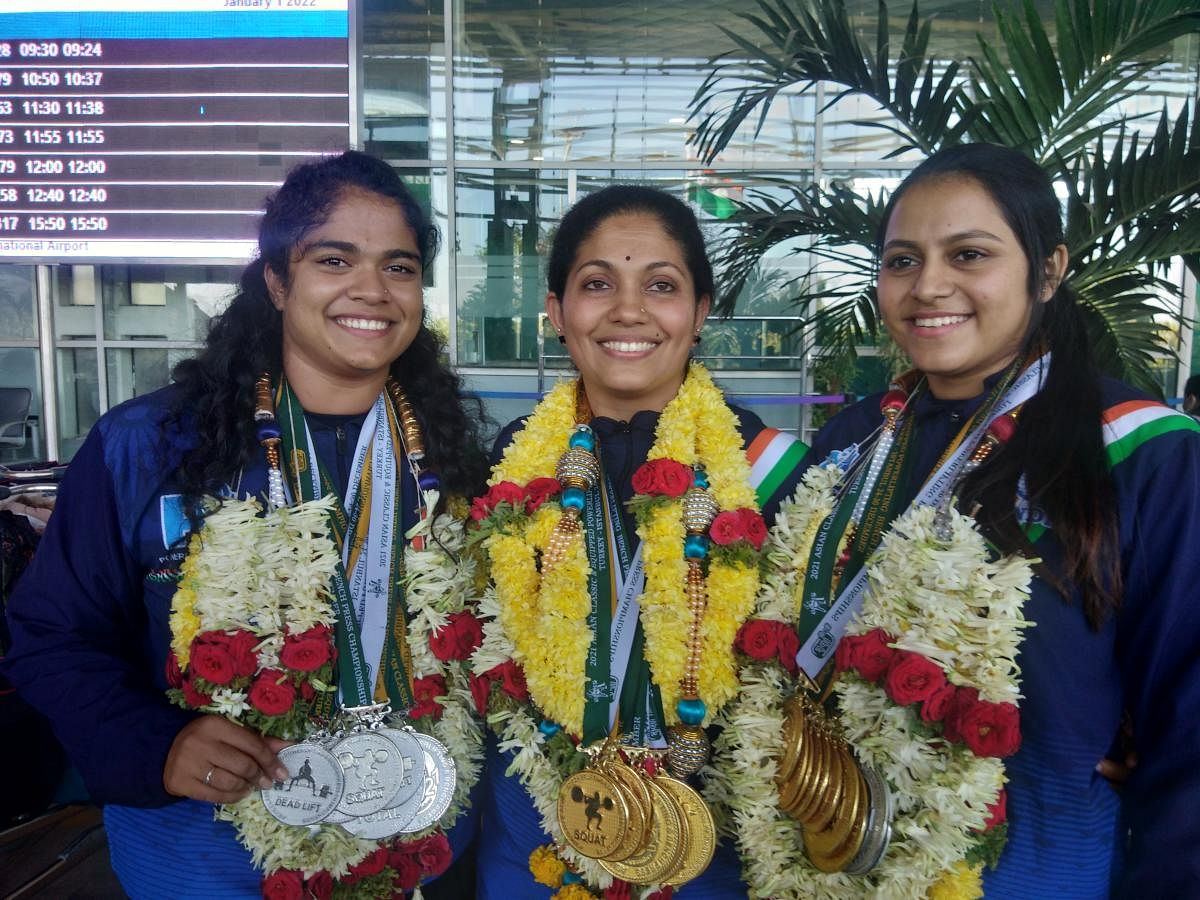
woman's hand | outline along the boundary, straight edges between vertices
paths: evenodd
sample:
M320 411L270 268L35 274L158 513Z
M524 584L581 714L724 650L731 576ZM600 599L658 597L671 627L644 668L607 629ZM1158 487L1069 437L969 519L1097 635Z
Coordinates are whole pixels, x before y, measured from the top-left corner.
M275 754L290 742L267 737L216 715L204 715L185 726L176 737L168 753L163 774L163 784L168 793L176 796L217 803L231 803L243 799L252 789L270 787L274 781L288 779L289 773Z

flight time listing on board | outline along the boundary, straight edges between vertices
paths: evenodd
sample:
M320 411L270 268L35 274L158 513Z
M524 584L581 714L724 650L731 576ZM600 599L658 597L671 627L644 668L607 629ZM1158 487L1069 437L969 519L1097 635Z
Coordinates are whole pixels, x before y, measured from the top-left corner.
M0 15L0 258L242 258L250 253L263 200L281 181L289 168L306 158L346 148L350 140L348 0L6 0Z

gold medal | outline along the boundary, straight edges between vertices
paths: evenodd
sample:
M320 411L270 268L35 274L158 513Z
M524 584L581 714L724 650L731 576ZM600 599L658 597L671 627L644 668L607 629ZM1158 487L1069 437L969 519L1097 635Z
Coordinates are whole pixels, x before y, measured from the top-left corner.
M670 794L682 810L687 827L687 840L683 849L682 860L674 873L663 878L665 883L678 887L703 873L709 864L715 851L716 839L715 823L708 805L696 791L685 783L670 777L660 775L654 780Z
M867 822L868 814L865 807L860 809L859 814L853 819L851 829L844 842L823 860L824 871L833 872L845 870L855 858L863 844L867 829ZM813 862L818 868L822 868L822 863Z
M601 865L615 876L633 884L644 885L659 884L666 877L675 871L680 862L686 837L683 813L670 794L651 779L646 776L645 783L651 797L652 814L650 839L642 849L625 861L600 860Z
M604 766L604 771L625 796L629 817L624 836L615 848L603 858L614 861L621 861L627 859L642 848L649 839L652 810L650 794L644 783L644 779L635 771L619 759L615 759Z
M828 828L819 832L804 831L805 848L815 867L824 872L838 871L851 861L859 848L865 828L866 810L864 801L866 790L856 767L852 777L848 779L842 800L835 812L833 820Z
M794 772L804 748L805 724L804 713L799 703L793 700L787 704L782 733L782 751L777 763L776 784L782 786Z
M811 766L808 775L807 792L799 796L792 809L792 815L802 823L807 821L819 811L832 781L833 750L829 739L819 729L809 728L808 737L814 748Z
M830 740L831 749L830 788L826 796L813 806L811 814L803 820L804 828L819 833L832 823L836 811L840 806L846 790L847 782L857 774L852 762L845 758L845 747Z
M567 842L581 855L592 858L600 858L618 848L624 836L629 818L625 797L611 779L595 768L586 768L564 780L559 793L557 811L558 821Z

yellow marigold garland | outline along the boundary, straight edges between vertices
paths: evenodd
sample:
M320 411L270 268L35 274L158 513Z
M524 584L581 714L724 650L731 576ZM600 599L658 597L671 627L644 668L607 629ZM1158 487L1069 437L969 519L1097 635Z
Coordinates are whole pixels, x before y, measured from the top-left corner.
M590 574L581 534L569 544L566 558L544 579L536 564L563 512L553 503L541 505L520 534L502 528L485 539L499 603L501 624L514 647L513 658L523 666L531 697L546 715L573 734L581 734L584 706L583 685L586 657L593 637L586 618L590 609L587 580ZM736 419L704 366L693 363L679 392L661 414L648 460L669 459L690 466L700 463L706 470L712 495L722 509L758 508ZM638 604L646 641L645 654L661 692L668 726L678 721L679 682L686 665L689 612L684 590L686 564L681 551L685 534L681 516L681 499L656 504L640 527L647 584ZM752 607L758 586L757 568L744 563L711 558L708 575L709 600L702 629L700 688L711 715L736 693L738 684L732 641ZM509 481L522 486L538 478L553 478L557 461L576 424L576 383L570 381L556 386L541 402L508 447L488 483L494 485Z

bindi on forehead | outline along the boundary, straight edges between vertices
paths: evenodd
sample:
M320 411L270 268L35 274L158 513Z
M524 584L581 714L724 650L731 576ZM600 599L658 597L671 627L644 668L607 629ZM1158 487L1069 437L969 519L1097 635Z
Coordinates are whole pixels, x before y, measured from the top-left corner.
M631 261L631 256L627 255L625 257L626 262L627 261Z

